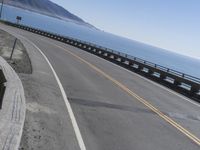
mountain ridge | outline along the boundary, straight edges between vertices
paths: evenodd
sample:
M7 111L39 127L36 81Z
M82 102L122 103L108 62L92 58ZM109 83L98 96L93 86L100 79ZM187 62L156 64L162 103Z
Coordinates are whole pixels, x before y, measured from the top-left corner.
M84 20L77 16L73 14L61 6L49 0L4 0L4 4L10 5L16 7L17 7L31 11L46 15L60 19L68 21L74 21L75 23L79 23L83 25L89 26L90 27L94 27L94 26L84 21Z

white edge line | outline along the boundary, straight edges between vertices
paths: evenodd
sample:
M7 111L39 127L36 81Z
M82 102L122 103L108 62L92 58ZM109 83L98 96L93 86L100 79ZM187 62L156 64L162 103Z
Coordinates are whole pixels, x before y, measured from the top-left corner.
M196 106L200 107L200 104L196 103L198 102L193 101L186 97L182 95L180 95L180 94L173 91L172 90L165 87L155 82L148 79L133 72L131 72L131 71L124 68L118 65L116 65L116 64L109 61L106 61L109 63L121 68L122 69L134 75L135 75L140 78L145 80L146 81L147 81L155 85L156 86L157 86L165 90L166 90L171 93L181 98L186 101L191 103L192 104L196 105ZM93 54L89 53L90 54L101 59L106 60L102 58ZM54 45L64 50L66 48L56 45ZM53 44L43 39L40 39L48 43ZM66 43L62 43L60 44L64 44Z
M79 146L81 150L86 150L86 149L81 133L79 128L75 117L70 104L64 89L61 82L60 81L60 80L57 75L53 67L48 59L44 53L32 42L24 37L20 35L17 36L19 36L30 43L40 52L47 62L51 69L55 77L60 89L64 100L69 114L71 120L75 133Z

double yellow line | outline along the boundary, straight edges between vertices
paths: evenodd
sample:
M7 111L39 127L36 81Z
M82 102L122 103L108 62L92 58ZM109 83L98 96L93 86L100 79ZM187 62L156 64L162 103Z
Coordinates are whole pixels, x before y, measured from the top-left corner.
M107 74L92 64L75 54L68 50L63 48L63 47L57 45L53 45L55 46L61 49L62 49L79 60L80 61L86 64L97 72L111 81L116 85L119 87L127 93L138 100L140 102L163 119L177 129L181 132L198 145L200 146L200 139L193 134L189 131L183 127L171 118L166 115L159 110L151 104L146 100L142 98L138 95L132 91L124 85Z

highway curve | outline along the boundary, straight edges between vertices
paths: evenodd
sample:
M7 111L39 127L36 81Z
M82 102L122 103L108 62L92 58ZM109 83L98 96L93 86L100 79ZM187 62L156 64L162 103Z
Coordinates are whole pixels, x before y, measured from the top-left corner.
M165 88L155 83L128 71L105 60L74 47L22 30L4 26L7 31L13 32L26 38L32 42L46 55L56 72L63 86L73 110L84 142L87 150L200 150L200 105L195 102Z

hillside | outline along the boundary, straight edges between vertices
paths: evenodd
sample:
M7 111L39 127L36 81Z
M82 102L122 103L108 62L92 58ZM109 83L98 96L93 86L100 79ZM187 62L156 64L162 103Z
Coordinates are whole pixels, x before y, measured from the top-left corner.
M92 27L93 26L87 23L83 20L77 16L71 13L62 7L54 3L49 0L4 0L4 2L5 4L21 8L25 9L39 13L54 17L61 19L68 20L70 20L69 19L78 23L80 23L88 26L88 25Z

